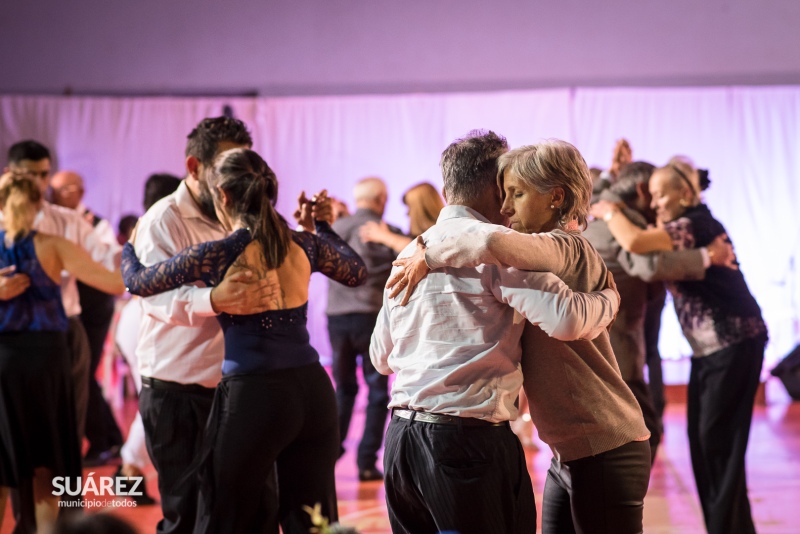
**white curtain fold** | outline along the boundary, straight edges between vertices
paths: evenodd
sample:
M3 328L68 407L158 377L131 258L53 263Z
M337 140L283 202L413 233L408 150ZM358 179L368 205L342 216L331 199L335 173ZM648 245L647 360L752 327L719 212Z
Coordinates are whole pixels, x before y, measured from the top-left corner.
M386 179L391 193L385 219L407 230L408 226L401 193L422 180L441 188L438 159L446 145L474 128L491 129L507 137L512 146L534 143L545 138L563 138L576 144L590 165L607 167L615 139L626 136L632 145L635 158L661 165L673 154L685 154L710 172L712 183L704 198L731 235L748 282L762 307L771 330L767 369L788 352L798 339L798 255L800 251L800 226L794 216L800 201L800 86L774 87L564 89L475 93L279 98L121 98L0 96L0 160L11 143L30 137L52 148L55 169L74 169L86 179L86 204L115 223L125 213L141 214L144 180L152 172L183 174L186 136L202 117L221 115L226 105L251 128L255 147L276 171L281 185L278 209L290 220L300 190L310 194L324 188L352 206L352 186L362 177L373 175ZM325 357L329 351L324 315L327 281L315 278L311 287L310 328L314 344ZM671 310L667 311L661 346L667 359L689 354Z

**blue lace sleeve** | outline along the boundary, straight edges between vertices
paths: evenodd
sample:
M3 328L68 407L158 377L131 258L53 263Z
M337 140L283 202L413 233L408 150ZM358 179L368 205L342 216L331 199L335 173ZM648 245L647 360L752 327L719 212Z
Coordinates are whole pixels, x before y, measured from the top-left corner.
M316 235L306 232L294 232L293 237L294 241L305 250L310 262L313 272L320 272L334 280L350 287L355 287L365 283L367 275L366 267L362 258L340 237L335 233L327 222L316 221Z
M168 260L146 267L139 260L132 245L127 242L123 248L121 270L126 287L131 294L145 297L165 292L194 281L202 281L209 287L217 285L222 279L228 268L252 240L249 230L240 229L224 239L195 245L187 248Z

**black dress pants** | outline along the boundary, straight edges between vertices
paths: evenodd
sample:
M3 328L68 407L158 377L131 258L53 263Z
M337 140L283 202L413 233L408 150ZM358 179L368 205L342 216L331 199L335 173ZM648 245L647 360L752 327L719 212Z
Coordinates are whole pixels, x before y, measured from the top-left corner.
M597 455L561 463L554 458L548 471L543 497L542 534L638 534L643 532L643 516L644 498L647 492L650 472L650 451L648 441L634 441Z
M114 297L78 282L78 286L82 311L80 319L87 334L91 356L90 371L88 379L88 402L86 416L86 438L90 441L89 457L123 444L122 434L110 408L102 394L102 390L96 379L96 372L101 361L108 332L114 313Z
M462 534L531 534L536 532L536 513L533 490L522 446L508 425L477 427L426 423L393 416L388 427L384 457L386 502L393 534L433 534L443 531L456 531Z
M195 459L201 451L204 434L214 395L215 390L196 385L185 385L169 382L153 382L147 377L142 377L143 385L140 393L139 406L145 432L147 450L158 473L158 481L163 517L156 527L156 533L190 533L194 531L197 508L199 485L196 477L190 473Z
M688 389L687 410L688 435L693 469L707 530L711 534L750 534L755 533L747 491L745 467L745 455L748 442L755 396L759 384L766 336L749 339L704 357L693 358Z
M336 386L340 438L343 443L348 433L355 401L359 388L357 378L358 359L360 355L362 372L369 389L365 424L357 455L357 463L360 470L375 468L377 453L382 445L388 412L388 377L379 373L372 365L369 354L369 348L371 337L377 318L377 314L354 313L350 314L328 316L328 327L332 351L334 381Z

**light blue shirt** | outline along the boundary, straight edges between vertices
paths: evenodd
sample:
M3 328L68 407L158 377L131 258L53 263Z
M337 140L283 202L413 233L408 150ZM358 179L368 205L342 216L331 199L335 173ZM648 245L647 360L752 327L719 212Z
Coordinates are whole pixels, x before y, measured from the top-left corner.
M525 319L537 325L552 337L563 340L594 339L613 320L619 304L616 293L609 289L592 294L574 293L554 274L522 271L491 265L482 265L475 268L442 268L431 272L419 283L406 307L399 306L399 299L388 300L388 290L384 291L383 303L370 344L370 357L377 370L384 374L396 373L389 407L406 408L433 413L475 418L496 422L515 419L517 414L515 403L523 380L520 365L520 341ZM477 212L464 206L447 206L441 211L436 225L422 235L426 243L437 243L455 233L478 231L488 221ZM412 242L399 256L404 257L412 254L416 245Z

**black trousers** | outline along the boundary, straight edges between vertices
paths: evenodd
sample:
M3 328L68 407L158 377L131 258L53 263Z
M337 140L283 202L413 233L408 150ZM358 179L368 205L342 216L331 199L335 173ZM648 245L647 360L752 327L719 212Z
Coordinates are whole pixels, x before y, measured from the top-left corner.
M659 340L662 314L666 299L666 290L662 282L648 283L648 292L647 305L644 324L645 348L645 359L648 369L648 385L658 426L663 429L663 415L666 404L664 390L662 361L659 349ZM655 450L650 452L655 455Z
M369 356L370 339L377 319L377 314L366 314L356 313L352 314L328 316L328 326L333 358L333 376L336 386L340 438L343 443L348 433L354 405L359 388L357 378L358 359L360 355L362 372L369 389L365 424L357 455L357 462L359 469L370 469L375 467L378 451L382 445L388 412L387 406L389 401L388 388L388 377L375 370Z
M201 450L204 433L211 408L215 390L195 385L185 385L170 383L161 386L146 384L147 378L143 377L143 385L139 399L139 408L144 426L147 450L158 473L158 482L163 516L155 531L159 533L190 533L194 531L197 508L199 487L196 476L191 476L192 463Z
M542 534L638 534L643 532L643 516L644 498L647 492L650 472L650 454L648 441L634 441L601 454L562 463L554 458L548 471L543 497Z
M384 457L386 499L391 527L394 534L433 534L443 531L456 531L462 534L504 534L536 532L536 513L533 490L522 446L508 425L492 427L477 427L435 424L407 420L393 416L388 427Z
M285 534L306 534L314 527L304 507L320 506L322 515L332 523L338 520L335 480L335 468L339 444L334 392L330 379L319 363L273 371L260 375L242 375L223 378L218 389L208 435L211 451L201 470L201 513L205 515L198 521L197 532L236 534L265 533L278 534L278 522ZM276 470L279 491L274 487Z
M87 456L106 451L116 446L121 446L123 441L121 432L111 410L102 394L102 390L96 379L95 375L101 361L107 335L114 313L114 297L78 282L78 286L82 311L80 318L88 338L91 357L90 362L90 371L88 379L88 399L85 434L90 443L90 448Z
M641 378L630 380L624 380L633 394L642 411L644 422L650 434L649 440L651 459L651 465L654 463L658 446L659 446L663 435L663 422L662 417L657 414L648 384Z
M755 396L759 384L766 336L747 340L707 356L693 359L688 389L687 410L688 435L693 469L706 524L709 534L755 533L747 491L745 467L745 455L748 442Z

